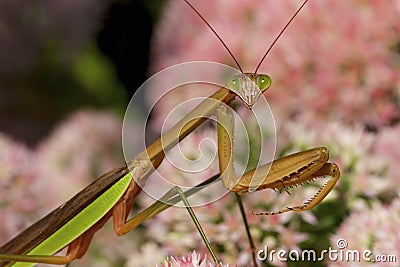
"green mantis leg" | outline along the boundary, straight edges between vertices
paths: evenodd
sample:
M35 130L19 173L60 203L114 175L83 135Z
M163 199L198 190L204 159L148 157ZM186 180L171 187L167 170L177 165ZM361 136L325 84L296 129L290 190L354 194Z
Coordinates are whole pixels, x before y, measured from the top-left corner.
M171 189L181 197L183 202L198 230L204 242L212 257L214 261L214 262L219 263L219 261L216 256L212 249L210 244L198 220L189 203L183 191L179 187L175 187Z
M129 232L142 223L153 217L171 206L182 200L198 230L206 246L209 251L211 256L216 263L219 263L219 261L211 247L211 246L200 224L187 199L191 195L199 191L206 186L218 180L219 180L219 175L215 175L204 182L184 192L178 187L173 187L157 201L143 211L127 221L120 229L123 229L123 232Z

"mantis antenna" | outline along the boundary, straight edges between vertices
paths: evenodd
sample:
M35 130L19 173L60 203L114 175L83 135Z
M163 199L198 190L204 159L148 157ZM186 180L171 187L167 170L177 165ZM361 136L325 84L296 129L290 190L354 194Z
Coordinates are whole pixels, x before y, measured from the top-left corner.
M260 61L256 68L254 72L255 75L266 57L278 40L294 19L304 6L309 0L305 0L295 13L293 15L283 28L279 33L267 50Z
M195 7L186 0L184 0L188 5L202 20L209 28L220 41L225 48L233 59L241 72L244 73L240 65L235 57L231 51L222 39L217 33L214 29L208 22Z
M276 43L291 23L297 15L309 0L305 0L302 4L292 16L290 19L275 38L264 54L257 66L254 72L254 76L256 74L264 60ZM222 39L215 30L201 14L188 0L184 0L187 4L201 19L220 41L230 55L238 67L241 72L244 73L240 65L235 57L224 41Z

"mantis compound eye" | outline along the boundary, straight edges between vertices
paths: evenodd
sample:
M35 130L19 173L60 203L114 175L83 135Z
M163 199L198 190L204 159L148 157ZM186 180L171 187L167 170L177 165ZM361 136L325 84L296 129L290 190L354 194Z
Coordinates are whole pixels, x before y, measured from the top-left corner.
M258 87L261 91L262 92L266 91L270 86L271 84L271 78L267 75L263 74L259 74L256 79L256 83Z
M240 77L234 76L232 77L228 80L227 85L230 90L234 92L238 92L239 91L241 86L241 82L239 78Z

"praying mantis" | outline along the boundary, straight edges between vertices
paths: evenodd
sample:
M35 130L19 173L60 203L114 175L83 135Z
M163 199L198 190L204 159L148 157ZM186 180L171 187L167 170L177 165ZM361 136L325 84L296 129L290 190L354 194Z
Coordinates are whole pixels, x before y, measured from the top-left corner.
M227 86L220 89L198 105L175 125L131 160L100 177L59 207L19 234L0 248L0 266L31 266L35 263L65 264L84 256L96 232L103 227L106 222L112 218L116 235L123 235L131 231L140 224L182 199L191 217L195 223L214 261L219 262L193 212L186 198L219 178L228 190L242 194L268 188L279 190L313 181L323 176L331 177L312 198L298 206L288 207L276 212L261 212L256 214L274 214L292 211L304 211L312 208L321 202L334 187L340 176L340 171L336 164L328 162L329 152L324 146L286 156L244 173L242 177L236 177L233 159L233 136L234 128L231 104L237 96L250 110L258 98L271 86L271 79L268 75L256 73L270 50L290 23L308 1L304 2L282 30L264 55L254 73L244 73L236 59L222 40L202 16L188 1L184 0L200 17L216 35L231 55L241 71L227 81ZM144 184L153 171L159 167L163 160L166 152L187 136L206 120L206 116L217 116L219 174L200 184L191 190L184 192L178 187L173 188L147 209L132 218L128 219L129 213ZM52 256L65 247L69 247L65 256ZM251 186L253 180L262 181L255 187Z

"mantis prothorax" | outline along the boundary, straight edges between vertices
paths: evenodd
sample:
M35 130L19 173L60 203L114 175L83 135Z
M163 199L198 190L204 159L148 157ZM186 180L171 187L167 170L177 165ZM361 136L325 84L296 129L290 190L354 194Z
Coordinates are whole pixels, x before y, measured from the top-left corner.
M30 266L34 263L65 264L82 257L86 252L95 233L112 217L116 234L123 235L129 232L146 220L161 212L181 198L184 202L214 260L218 261L185 197L199 190L195 188L185 194L178 188L173 188L158 201L135 217L127 219L133 204L148 176L160 165L164 158L164 153L173 147L206 120L205 116L217 115L218 123L218 152L220 175L225 187L234 192L241 194L266 188L281 189L312 181L323 176L331 176L330 180L309 200L299 206L286 208L277 212L255 214L272 214L290 211L302 211L310 209L322 201L335 185L340 175L337 165L333 163L328 163L328 149L321 147L290 155L246 172L242 177L236 177L234 169L233 156L232 133L234 129L232 112L228 107L237 95L250 109L256 101L269 87L271 83L270 76L256 73L267 54L280 36L308 0L303 3L274 41L263 57L254 73L244 73L228 48L207 22L188 1L184 0L206 23L217 36L238 65L242 73L230 79L226 88L222 88L201 103L183 118L173 127L129 162L103 175L85 188L68 201L28 228L0 248L0 266L8 266L16 262L30 262L28 263L15 263L15 266ZM65 256L52 256L65 247L69 247ZM255 178L260 182L257 188L251 188L251 181ZM218 175L200 185L204 186L218 178ZM162 201L169 200L167 204Z

